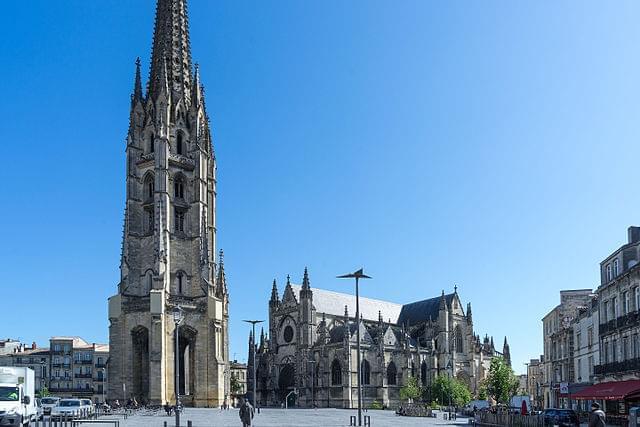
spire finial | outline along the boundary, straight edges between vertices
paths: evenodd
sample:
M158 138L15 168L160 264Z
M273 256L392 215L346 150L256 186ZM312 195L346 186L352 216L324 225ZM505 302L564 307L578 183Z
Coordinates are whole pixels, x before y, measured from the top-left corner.
M307 267L305 267L304 271L302 287L303 290L309 290L310 288L310 284Z
M276 280L274 277L272 288L272 290L270 302L273 303L278 303L279 301L278 289L277 288Z
M133 98L135 102L136 101L142 100L143 96L142 92L141 71L141 62L140 57L138 57L135 62L136 66L135 78Z
M157 0L155 24L150 72L150 93L155 98L163 88L163 83L160 77L166 60L170 65L166 77L167 81L178 83L173 87L176 101L181 98L189 101L191 97L191 85L192 73L191 52L189 36L189 27L186 0Z
M457 288L458 290L457 284L454 284L454 293L458 294L457 293Z
M290 275L287 275L287 286L291 285L290 284Z
M345 318L349 319L348 318L349 316L348 311L348 307L346 304L344 307L344 314Z

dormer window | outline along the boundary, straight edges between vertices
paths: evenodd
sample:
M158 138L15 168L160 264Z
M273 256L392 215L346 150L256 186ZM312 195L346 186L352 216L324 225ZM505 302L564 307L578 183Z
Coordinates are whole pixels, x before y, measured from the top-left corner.
M619 274L619 263L618 259L615 259L613 265L613 277L617 277Z
M612 279L612 269L611 264L607 264L606 267L606 275L607 281L613 280Z

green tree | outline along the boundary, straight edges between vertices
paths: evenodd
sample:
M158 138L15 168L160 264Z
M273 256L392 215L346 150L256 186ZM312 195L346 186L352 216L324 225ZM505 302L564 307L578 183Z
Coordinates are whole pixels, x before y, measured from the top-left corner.
M506 363L502 357L494 357L491 361L488 376L486 382L486 386L487 394L493 398L498 403L508 404L512 396L516 393L519 383L510 366Z
M230 385L231 393L233 394L237 394L241 392L242 391L242 387L239 380L238 379L235 375L231 375L230 380Z
M42 387L38 394L38 395L40 398L47 397L51 395L47 387Z
M422 394L422 390L418 383L418 379L414 377L410 377L407 382L407 384L400 389L400 397L402 400L406 400L410 402L410 404L414 400L419 398Z
M471 393L466 384L454 378L452 378L446 375L439 375L436 378L431 387L431 397L443 405L448 405L463 406L471 400Z
M487 388L486 381L484 380L482 380L480 384L477 396L478 399L483 400L487 400L488 397L487 392Z

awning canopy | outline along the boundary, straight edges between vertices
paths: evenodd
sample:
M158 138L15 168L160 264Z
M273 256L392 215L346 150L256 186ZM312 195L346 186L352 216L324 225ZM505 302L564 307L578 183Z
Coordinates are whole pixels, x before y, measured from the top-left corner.
M640 380L630 380L626 381L614 381L597 384L587 387L575 394L570 395L572 399L583 400L622 400L631 395L640 393Z

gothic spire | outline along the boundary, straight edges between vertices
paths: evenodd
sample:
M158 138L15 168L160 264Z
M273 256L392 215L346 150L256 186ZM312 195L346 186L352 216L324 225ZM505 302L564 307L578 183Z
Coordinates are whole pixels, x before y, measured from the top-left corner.
M470 301L467 305L467 310L466 315L468 323L472 323L472 314L471 305Z
M141 101L143 98L142 88L141 73L141 61L139 57L138 57L135 64L136 64L135 80L134 87L133 97L132 102Z
M221 297L223 295L227 293L227 288L226 277L224 269L224 254L222 248L219 253L218 273L216 279L216 292L217 296Z
M184 98L186 102L190 103L192 74L191 55L187 6L187 0L157 0L155 24L149 83L149 94L154 100L159 94L163 84L162 78L163 68L167 66L165 78L171 84L172 98L176 100Z
M310 288L310 284L307 267L305 267L303 278L302 287L303 290L309 290Z
M271 296L270 303L274 304L278 304L279 302L279 298L277 286L276 281L276 279L274 279L273 282Z

